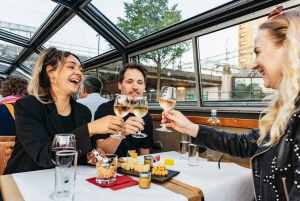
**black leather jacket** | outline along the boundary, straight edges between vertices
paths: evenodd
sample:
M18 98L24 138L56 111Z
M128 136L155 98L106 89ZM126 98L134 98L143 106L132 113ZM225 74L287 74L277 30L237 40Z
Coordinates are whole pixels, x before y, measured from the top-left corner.
M223 131L219 131L200 125L197 137L194 141L195 144L235 156L243 158L251 157L251 164L253 179L253 184L255 195L255 200L270 201L300 201L300 110L298 110L292 115L285 131L276 145L272 146L264 146L269 140L270 135L268 133L260 146L257 145L256 141L259 137L259 129L253 129L248 133L240 135L240 134Z

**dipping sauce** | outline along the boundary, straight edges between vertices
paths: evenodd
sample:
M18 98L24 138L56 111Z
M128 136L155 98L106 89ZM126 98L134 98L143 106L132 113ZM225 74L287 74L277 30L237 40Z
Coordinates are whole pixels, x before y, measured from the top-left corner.
M149 172L140 172L139 177L139 187L143 189L147 189L150 188L151 184L151 173Z
M144 156L144 165L149 164L151 168L152 166L153 168L153 158L150 154L149 156Z

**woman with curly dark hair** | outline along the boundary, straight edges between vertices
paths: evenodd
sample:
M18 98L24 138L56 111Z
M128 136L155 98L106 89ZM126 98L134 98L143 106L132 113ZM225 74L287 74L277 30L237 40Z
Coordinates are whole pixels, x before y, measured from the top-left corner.
M14 136L16 132L14 116L14 105L15 101L24 96L28 95L27 90L28 81L25 79L21 77L13 76L5 79L2 83L2 88L1 86L0 93L2 97L4 97L0 102L0 136Z

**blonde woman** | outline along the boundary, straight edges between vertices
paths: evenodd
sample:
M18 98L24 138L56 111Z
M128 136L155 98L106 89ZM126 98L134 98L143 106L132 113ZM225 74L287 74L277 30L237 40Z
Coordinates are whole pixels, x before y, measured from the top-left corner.
M277 89L278 93L274 95L266 111L264 116L260 118L259 129L253 129L247 134L240 135L223 131L219 131L200 125L193 124L184 116L180 112L175 110L163 113L162 123L166 122L166 118L172 122L166 124L179 131L195 137L194 143L218 151L243 158L248 157L252 157L251 162L255 195L255 200L270 200L274 201L279 200L300 200L300 99L299 101L300 84L300 8L296 8L281 13L282 7L278 7L270 14L269 19L260 26L258 33L255 39L254 50L256 57L253 64L252 69L259 71L262 75L265 87Z
M95 160L91 154L86 154L92 150L90 141L90 137L96 134L107 133L118 133L121 129L123 119L116 116L107 116L91 123L91 112L87 107L75 101L71 96L77 91L82 79L82 73L83 67L78 57L70 52L66 52L60 51L55 48L49 48L40 55L33 72L32 79L29 84L28 89L29 96L19 99L15 104L16 132L16 140L14 150L9 161L4 174L8 174L22 172L38 170L54 167L51 157L52 142L55 134L62 133L70 133L75 134L77 142L77 148L79 150L79 163L83 164L89 161L90 163Z

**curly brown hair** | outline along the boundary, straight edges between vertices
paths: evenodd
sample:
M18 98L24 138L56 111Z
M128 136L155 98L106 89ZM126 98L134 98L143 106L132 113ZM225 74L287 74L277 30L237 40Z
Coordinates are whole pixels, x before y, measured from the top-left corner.
M28 95L27 91L27 87L28 83L27 80L21 77L13 76L6 78L2 83L2 85L0 91L1 96L4 97L12 95L19 95L24 96Z

